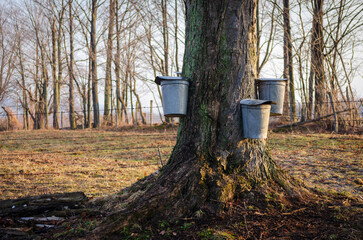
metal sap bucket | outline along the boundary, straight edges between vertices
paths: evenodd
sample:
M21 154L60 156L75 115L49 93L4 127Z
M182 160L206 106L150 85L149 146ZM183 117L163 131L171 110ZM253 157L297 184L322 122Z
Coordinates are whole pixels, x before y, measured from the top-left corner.
M180 117L185 116L187 112L188 92L189 83L189 79L184 77L157 76L155 82L159 85L161 85L162 97L164 116L169 117Z
M283 107L285 91L286 83L287 79L265 78L259 78L257 80L259 96L259 99L264 100L270 100L275 102L277 104L271 106L271 116L280 115L282 115L283 111Z
M262 139L267 138L269 119L270 114L271 104L275 104L273 101L269 100L245 99L240 101L242 113L243 135L244 138L257 139Z

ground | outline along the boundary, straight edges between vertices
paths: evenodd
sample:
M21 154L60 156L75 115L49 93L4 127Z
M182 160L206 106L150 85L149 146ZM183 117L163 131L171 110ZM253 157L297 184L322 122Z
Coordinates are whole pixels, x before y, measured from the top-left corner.
M230 203L228 214L216 219L181 219L177 222L170 223L161 221L155 224L154 229L140 229L139 225L120 233L124 238L135 239L145 238L186 239L258 239L275 238L292 239L303 238L350 239L359 238L362 227L358 225L362 211L363 176L362 172L363 156L362 151L363 137L358 135L283 133L269 134L269 143L271 155L284 170L310 187L336 197L333 201L326 202L322 199L312 206L300 203L293 207L285 206L283 202L279 202L277 196L265 195L267 205L249 205L243 199ZM16 198L31 195L78 191L84 192L90 199L111 194L156 171L168 158L176 139L176 129L159 126L152 128L125 128L121 130L37 131L25 131L3 132L0 136L0 199ZM87 216L82 213L80 217L63 219L54 223L56 231L37 231L48 237L70 238L82 236L102 220L101 216ZM9 219L0 217L0 227L6 228L16 224L16 220L12 223Z

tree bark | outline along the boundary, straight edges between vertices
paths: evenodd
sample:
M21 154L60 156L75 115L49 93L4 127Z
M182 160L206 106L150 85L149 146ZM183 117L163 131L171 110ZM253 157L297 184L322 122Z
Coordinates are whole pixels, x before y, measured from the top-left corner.
M167 10L167 0L161 0L162 20L162 26L163 46L163 53L164 59L163 70L162 74L165 76L168 76L169 74L169 35L168 22L167 15L168 17ZM167 117L165 117L165 121L168 123L172 122L171 121L171 118Z
M266 140L242 139L241 114L239 100L254 96L254 83L256 75L256 0L241 1L237 0L199 1L186 0L186 39L183 69L183 75L191 79L189 91L188 111L186 116L180 120L177 143L168 162L161 170L160 174L151 175L118 194L114 203L109 210L118 210L107 218L96 230L97 234L106 236L115 234L126 225L134 223L141 224L151 224L160 220L173 221L183 217L196 217L202 213L206 216L214 216L224 213L228 202L242 198L246 201L257 201L258 194L254 195L262 185L258 182L263 182L270 187L274 185L286 190L289 194L296 193L289 178L282 173L270 157L266 148Z
M107 51L106 68L105 84L104 99L104 119L106 122L110 120L111 96L111 85L112 87L111 74L112 55L113 45L113 34L114 26L115 6L115 2L114 0L110 0L109 11L109 20L108 31L107 48L106 53Z
M88 72L87 87L87 121L86 128L88 128L92 127L91 122L91 91L92 73L92 66L91 68L92 63L92 59L90 57L89 60Z
M174 31L175 31L174 37L175 41L175 61L176 71L179 72L179 57L178 48L179 50L178 43L178 0L175 0L175 5L174 3L175 11L174 10L175 18L175 27Z
M70 127L72 130L76 129L75 109L74 108L74 71L73 67L74 63L73 57L74 59L73 35L73 21L72 4L72 0L69 0L68 5L69 3L69 30L70 52L69 59L70 57L69 66L69 115Z
M94 114L93 119L94 119L93 126L94 128L98 128L100 125L99 107L98 96L98 90L97 69L97 59L96 38L96 30L97 10L98 6L97 5L98 1L96 0L92 0L92 5L91 30L90 34L91 42L91 51L90 55L91 59L91 63L92 83L92 89L93 111Z
M287 78L287 86L285 91L284 108L285 116L290 116L291 120L296 119L295 91L293 74L293 70L292 47L291 33L290 20L290 7L289 0L284 0L283 5L284 13L283 11L284 21L284 78Z
M313 0L313 16L312 39L312 46L311 50L312 58L312 64L311 66L314 72L315 82L315 116L313 117L318 117L324 115L325 111L324 105L326 101L326 81L324 69L324 54L323 49L324 45L323 32L323 0Z
M122 121L121 114L122 116L121 107L121 98L120 89L121 85L120 78L120 60L121 50L120 42L121 38L120 35L119 16L119 4L118 0L115 0L116 9L115 10L116 39L116 46L115 63L115 67L116 87L116 109L117 121Z
M57 73L57 46L56 25L56 21L55 16L52 20L51 26L52 40L52 67L53 87L53 128L58 130L59 126L59 113L58 90L58 84Z
M56 99L58 106L57 119L59 119L60 103L61 95L62 75L63 70L62 59L62 40L63 26L63 22L64 14L66 7L64 4L64 0L62 0L61 3L62 8L60 12L59 11L58 28L58 33L57 44L58 48L57 49L58 65L58 69L57 86L57 99Z

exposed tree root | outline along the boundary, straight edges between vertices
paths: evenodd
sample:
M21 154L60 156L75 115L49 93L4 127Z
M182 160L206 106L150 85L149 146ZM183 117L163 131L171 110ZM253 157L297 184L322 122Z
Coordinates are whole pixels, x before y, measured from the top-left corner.
M245 146L240 149L251 149L243 154L248 160L239 168L233 168L233 156L228 156L228 162L231 166L223 166L221 158L205 157L209 154L200 155L196 158L192 158L182 161L170 161L162 170L139 181L131 186L112 196L96 200L93 204L101 206L102 210L109 214L105 221L100 224L94 231L94 237L101 236L107 238L118 235L125 227L136 225L141 226L150 226L158 223L162 220L172 222L182 218L200 218L212 216L220 216L228 209L229 203L242 200L249 205L255 205L261 207L267 207L266 196L273 196L291 204L305 200L307 195L311 199L313 194L300 183L282 172L264 149ZM174 158L181 155L174 152Z

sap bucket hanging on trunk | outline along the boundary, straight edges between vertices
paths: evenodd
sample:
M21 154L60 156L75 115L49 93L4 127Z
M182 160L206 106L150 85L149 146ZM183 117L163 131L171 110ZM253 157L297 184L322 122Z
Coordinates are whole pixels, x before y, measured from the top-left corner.
M275 102L277 104L271 106L271 116L280 115L283 113L283 107L285 91L286 83L286 79L266 78L258 78L257 81L259 95L259 99L264 100L270 100Z
M157 76L155 82L159 85L161 85L162 95L163 104L164 116L169 117L181 117L186 115L187 109L188 95L189 79L184 77Z
M244 99L240 101L242 113L243 135L244 138L258 139L262 139L267 138L267 134L270 114L271 104L276 104L272 101L268 100Z

